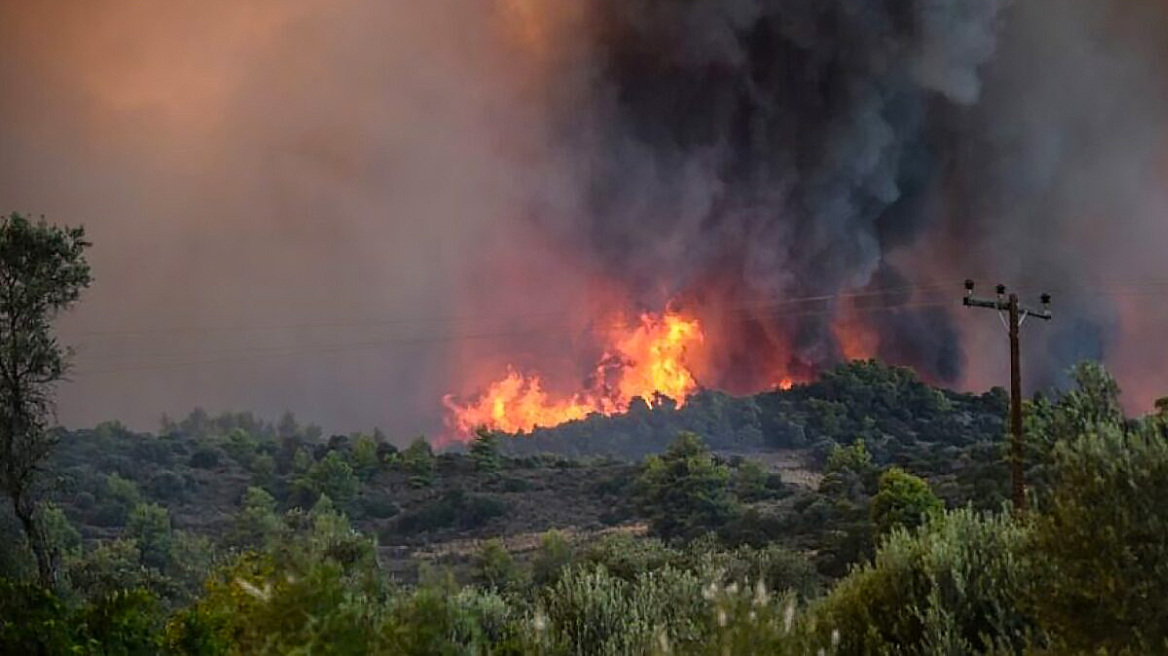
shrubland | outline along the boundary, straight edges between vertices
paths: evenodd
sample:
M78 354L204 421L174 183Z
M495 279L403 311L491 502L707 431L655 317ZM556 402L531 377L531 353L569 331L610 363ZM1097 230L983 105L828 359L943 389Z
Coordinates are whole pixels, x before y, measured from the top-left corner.
M213 417L199 411L151 436L108 423L88 431L62 432L51 464L60 484L40 513L46 544L61 568L54 585L45 587L13 517L4 517L0 588L0 653L187 654L379 653L404 654L1137 654L1168 652L1168 619L1160 599L1168 580L1168 417L1125 418L1114 382L1096 365L1077 367L1069 392L1027 401L1032 512L1019 516L1000 502L1006 488L1000 398L939 393L897 370L860 362L831 373L818 384L754 402L746 425L767 426L762 446L733 450L698 430L679 430L659 449L635 463L610 457L524 452L543 438L512 438L483 431L464 451L436 453L424 440L396 446L378 432L328 438L288 417L272 425L244 413ZM788 483L765 463L773 427L804 439L797 451L815 478ZM718 419L684 406L665 425ZM608 420L617 432L629 416Z

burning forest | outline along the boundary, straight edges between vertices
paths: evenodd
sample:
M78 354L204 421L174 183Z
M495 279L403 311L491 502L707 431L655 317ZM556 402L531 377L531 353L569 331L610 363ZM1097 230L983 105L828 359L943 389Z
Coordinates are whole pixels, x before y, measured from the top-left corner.
M0 654L506 654L546 656L824 654L1168 654L1168 406L1168 0L0 0L0 527Z

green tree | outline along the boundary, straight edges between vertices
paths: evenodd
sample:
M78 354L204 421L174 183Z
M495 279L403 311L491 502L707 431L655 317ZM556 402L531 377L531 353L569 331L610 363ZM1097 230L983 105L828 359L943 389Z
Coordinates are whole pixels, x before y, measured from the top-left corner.
M497 472L501 467L502 458L500 454L499 445L500 438L498 434L485 428L476 429L476 436L469 448L469 456L477 471L490 473Z
M944 510L944 504L933 492L926 481L897 467L893 467L881 474L877 494L873 497L871 505L871 516L878 536L885 536L897 527L913 529Z
M172 529L169 513L166 508L153 503L137 505L131 512L122 535L138 544L142 564L163 572L169 566L171 559L171 551Z
M352 468L341 453L336 451L330 451L322 460L313 465L309 473L309 477L313 483L314 490L319 494L325 495L343 506L349 503L357 493L359 482Z
M93 600L83 608L75 623L81 627L84 636L92 646L101 646L95 653L108 654L143 655L159 653L160 637L164 614L156 596L144 589L126 589L114 591L98 599Z
M1116 427L1107 427L1056 448L1056 479L1050 499L1036 519L1033 553L1039 572L1033 602L1041 623L1066 643L1067 651L1095 651L1104 649L1111 653L1160 653L1168 642L1168 607L1162 601L1168 586L1168 442L1158 435L1124 434Z
M747 459L741 462L732 475L732 486L735 494L741 501L757 501L768 497L768 474L761 464L757 460Z
M66 605L48 589L30 583L16 583L0 578L0 654L57 654L84 653L76 638Z
M106 596L123 589L157 587L160 581L157 573L143 566L140 552L135 541L120 538L115 540L102 542L73 565L69 572L69 578L75 589L88 598L95 599Z
M210 572L216 557L214 542L207 536L180 530L174 532L171 541L171 562L167 574L184 588L187 593L193 593L199 590L203 581Z
M116 473L112 473L106 476L106 493L108 498L129 510L140 504L142 500L140 492L137 485L133 480L125 478Z
M507 589L518 581L520 574L520 570L513 557L503 544L502 540L495 538L483 543L475 560L475 582L488 589L499 591Z
M260 444L256 437L242 428L236 427L229 431L223 443L223 447L234 460L244 467L250 469L252 461Z
M241 503L241 509L235 518L234 542L240 546L261 547L270 544L272 540L281 534L284 524L277 510L276 500L265 489L253 486L246 490Z
M875 470L870 453L867 449L863 440L856 440L853 444L846 446L835 445L831 450L824 468L824 473L829 474L846 471L863 475Z
M693 536L716 528L735 516L740 509L729 488L730 473L728 467L716 461L707 447L695 433L682 432L662 455L647 458L638 483L638 501L647 516L655 533L666 538Z
M401 455L401 463L405 471L411 474L410 484L415 487L427 487L433 484L436 464L432 449L428 441L423 437L419 437L404 450Z
M557 580L562 570L571 564L574 556L572 545L567 536L561 531L552 529L542 535L539 549L532 563L532 575L535 585L544 586L550 584Z
M354 470L361 479L367 481L376 473L380 467L381 461L378 455L378 444L371 435L359 434L355 439L352 451L352 460Z
M49 225L42 220L34 223L15 213L0 219L0 483L10 499L36 560L39 578L45 586L54 584L57 568L37 516L41 493L39 476L57 441L54 433L48 430L56 384L63 379L68 369L69 352L52 334L51 323L63 311L72 306L91 282L90 268L85 257L87 243L83 229Z
M1030 573L1022 555L1027 536L1026 526L1007 515L980 515L967 508L938 515L916 533L897 528L883 541L872 562L854 567L812 611L806 630L818 635L817 644L827 644L834 631L840 654L958 654L993 653L1022 653L1023 645L1041 643L1041 634L1018 602L1025 594Z
M253 480L257 483L263 485L271 484L275 476L277 467L275 459L269 454L265 453L260 453L252 459L249 468L254 476Z
M1069 440L1084 435L1101 426L1118 426L1123 424L1125 418L1119 399L1120 389L1117 383L1099 363L1084 362L1073 367L1070 373L1072 379L1076 384L1075 388L1060 397L1053 428L1054 437Z
M58 561L78 559L82 552L82 539L80 534L70 521L61 508L56 503L46 503L40 510L40 519L44 532L47 546Z

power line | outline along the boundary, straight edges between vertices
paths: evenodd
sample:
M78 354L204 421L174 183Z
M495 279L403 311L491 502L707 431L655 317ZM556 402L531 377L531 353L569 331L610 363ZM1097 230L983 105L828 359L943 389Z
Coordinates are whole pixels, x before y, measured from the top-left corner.
M456 324L484 320L481 314L443 317L378 319L343 321L259 324L251 326L183 326L95 330L72 333L62 331L63 335L73 338L134 336L158 334L183 334L249 332L277 330L296 330L322 328L355 328L413 324L417 325ZM729 311L775 308L798 304L881 296L898 293L945 289L960 280L954 280L830 294L768 300L736 304L728 307ZM568 311L513 314L485 319L487 323L568 316Z
M170 369L251 360L411 346L446 342L532 338L579 333L584 330L603 331L635 328L640 322L629 319L600 326L550 326L526 330L503 330L390 337L355 342L309 345L279 345L210 350L199 349L182 353L116 354L84 355L77 360L78 366L130 360L165 360L127 366L74 372L78 376L94 376ZM794 308L773 316L776 321L793 320L805 317L835 315L839 309L831 305L833 301L858 300L902 294L926 297L922 299L911 298L903 302L869 306L849 306L847 312L852 315L937 307L954 306L954 302L939 298L932 300L933 292L942 290L943 282L864 290L859 292L813 296L764 302L735 304L722 309L733 317L723 322L736 323L756 321L759 317L748 313L818 303L823 306ZM1163 295L1166 290L1157 288L1168 287L1168 280L1100 283L1085 288L1112 290L1090 295ZM426 322L421 320L397 322L365 322L299 325L363 327ZM560 316L566 313L548 313L517 315L511 318ZM256 330L293 327L271 325L247 329ZM460 317L457 322L469 321L472 317ZM144 334L128 331L123 334ZM1021 284L1018 288L1032 288Z
M94 376L178 368L220 363L232 363L244 359L249 360L329 353L466 340L514 338L564 334L564 329L539 329L523 332L508 331L504 332L452 335L437 335L406 338L393 338L346 344L324 345L313 348L291 347L260 347L235 351L151 356L186 358L176 362L165 362L149 363L138 366L74 372L74 376ZM871 313L930 307L954 306L952 301L932 301L928 302L910 302L881 306L854 308L849 312L858 313ZM794 318L833 314L835 310L805 310L784 314L782 318ZM637 323L625 322L612 328L635 328ZM729 320L733 323L753 321L752 316ZM203 358L208 355L223 357Z

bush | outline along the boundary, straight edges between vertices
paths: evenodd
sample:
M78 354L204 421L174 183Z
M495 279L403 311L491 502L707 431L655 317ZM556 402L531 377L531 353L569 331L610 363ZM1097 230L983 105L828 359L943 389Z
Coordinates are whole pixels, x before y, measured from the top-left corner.
M376 519L386 519L394 517L401 512L400 506L388 495L382 492L370 490L363 494L360 498L360 507L363 513L367 516Z
M531 491L535 487L534 484L526 479L513 477L504 477L499 480L498 488L503 492L508 493L518 493Z
M544 586L557 580L562 570L571 564L574 556L572 546L567 537L563 532L556 530L551 530L542 535L540 546L532 564L532 575L535 585Z
M189 460L189 466L198 469L213 469L219 466L220 458L220 451L212 447L203 446L197 449L191 456Z
M90 516L90 521L95 525L101 527L119 527L124 525L128 517L130 511L123 505L113 501L105 501L96 506Z
M733 518L740 511L729 487L730 472L726 466L716 462L709 450L696 434L682 432L661 457L651 456L646 459L643 473L638 482L638 500L656 534L666 538L695 536L716 528Z
M544 591L543 600L549 630L548 641L564 651L576 654L641 654L659 650L662 643L693 647L701 645L711 626L709 608L703 597L701 581L694 574L669 567L642 573L630 581L611 575L602 565L569 567L554 585Z
M157 598L143 589L116 590L90 603L82 610L78 622L90 644L99 648L93 651L100 654L150 655L158 653L161 646L161 631L163 624L162 610Z
M492 519L506 514L510 508L505 502L495 496L467 494L461 490L452 490L447 492L438 500L416 511L402 516L398 521L398 530L408 534L453 527L465 530L469 530L480 527Z
M140 504L130 513L123 534L127 538L134 541L140 551L142 564L162 571L169 565L171 557L171 527L169 514L166 509L156 504Z
M521 572L514 559L501 540L497 539L485 541L475 559L474 582L488 590L499 591L506 590L516 585L519 581Z
M655 627L648 622L648 618L638 616L630 599L630 583L610 575L603 566L578 566L569 569L545 595L544 600L552 642L566 651L581 655L637 654L647 652L653 640Z
M1057 475L1048 508L1036 518L1034 557L1039 573L1033 600L1038 618L1072 650L1094 651L1103 648L1113 652L1153 653L1168 645L1168 606L1163 601L1168 585L1168 442L1158 435L1125 434L1113 425L1056 448Z
M514 630L513 611L504 598L492 592L470 588L458 589L449 577L441 580L428 575L417 589L392 601L391 613L383 633L387 638L383 653L406 654L458 654L523 653L516 649L507 649L506 644L518 642Z
M88 598L97 599L110 596L119 590L137 588L153 589L161 583L158 574L147 569L141 564L141 553L133 540L118 539L101 543L77 562L72 563L69 572L69 578L76 590Z
M116 473L107 475L105 483L105 498L119 504L128 509L132 508L141 503L142 499L136 483L132 480L122 477Z
M476 471L488 473L497 472L501 467L502 460L499 450L499 436L495 433L486 429L477 429L476 436L469 448L469 458L474 464Z
M0 654L64 654L73 652L76 641L71 628L73 624L70 620L66 606L53 594L32 584L15 583L5 579L0 579Z
M770 487L767 473L758 461L746 459L742 461L734 471L732 478L732 486L735 494L740 500L748 502L757 501L770 497L772 492Z
M185 497L186 488L185 481L180 475L170 471L164 471L152 477L146 486L151 497L159 501L171 503L181 502Z
M718 549L716 543L699 541L693 544L685 556L687 567L721 583L738 583L745 586L761 580L769 591L777 593L792 592L799 598L808 599L817 597L824 581L809 561L802 555L780 545L770 545L760 548L745 546L729 551Z
M678 552L664 545L658 538L639 538L625 532L614 532L602 537L588 547L582 557L584 561L604 566L608 573L631 582L640 573L657 570L676 560L679 556Z
M882 537L898 527L910 529L918 527L930 518L944 511L944 504L933 492L926 481L894 466L882 474L879 480L878 491L871 501L871 516L877 535Z
M339 451L329 451L322 460L311 466L308 475L313 490L316 494L327 496L335 502L343 506L347 505L356 494L360 483L352 467Z
M403 468L410 476L410 484L414 487L427 487L433 484L435 475L436 463L432 450L428 442L424 438L418 437L406 450L401 453L401 464Z
M1031 618L1019 610L1017 603L1023 596L1029 571L1020 557L1027 534L1025 526L1007 516L979 515L970 510L959 510L936 517L916 532L895 529L878 550L874 562L858 567L840 581L828 596L813 610L815 638L826 644L832 631L839 631L841 653L857 654L896 653L914 654L979 653L992 647L1018 651L1038 635Z

